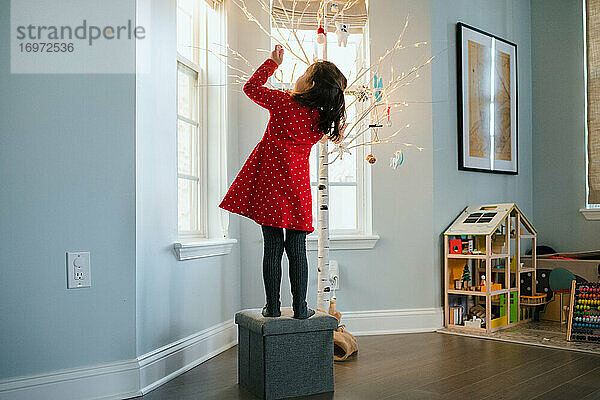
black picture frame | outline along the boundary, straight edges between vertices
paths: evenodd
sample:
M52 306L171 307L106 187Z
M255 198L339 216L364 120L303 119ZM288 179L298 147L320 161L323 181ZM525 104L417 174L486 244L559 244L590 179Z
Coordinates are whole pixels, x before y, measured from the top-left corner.
M518 175L518 95L517 44L459 21L456 25L457 74L457 87L458 165L458 170L513 175ZM487 158L483 157L471 156L471 152L467 153L466 148L470 148L470 123L465 123L465 120L470 122L469 96L468 87L470 73L476 75L474 70L469 70L468 50L464 51L470 41L484 48L487 40L493 43L490 47L490 56L492 61L494 50L497 46L505 61L508 56L509 71L508 75L510 86L509 91L510 107L508 111L510 116L510 136L507 141L510 145L510 160L506 161L505 159L496 160L496 156L495 139L496 126L492 114L496 114L495 107L490 107L490 121L489 126L494 126L494 135L490 134L489 154ZM506 144L503 148L503 157L507 157ZM506 106L501 111L506 117ZM495 94L494 101L489 100L488 106L495 102ZM490 99L492 99L491 92L495 89L490 89ZM507 78L507 76L501 76L500 79ZM493 75L497 75L495 69ZM491 88L495 88L493 82ZM485 107L485 103L481 108Z

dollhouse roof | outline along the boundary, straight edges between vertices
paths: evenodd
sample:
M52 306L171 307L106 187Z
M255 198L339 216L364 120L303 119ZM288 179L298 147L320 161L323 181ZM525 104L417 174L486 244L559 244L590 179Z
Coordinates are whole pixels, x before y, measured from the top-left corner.
M467 206L459 216L444 233L446 235L486 235L494 233L505 217L514 211L519 214L521 218L521 222L532 234L537 233L531 224L519 209L515 203L501 203L499 204L475 205Z

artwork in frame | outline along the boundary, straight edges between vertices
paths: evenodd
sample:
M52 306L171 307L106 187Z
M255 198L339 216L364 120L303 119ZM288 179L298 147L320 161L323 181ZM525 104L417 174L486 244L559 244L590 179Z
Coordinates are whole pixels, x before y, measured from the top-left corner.
M513 174L518 174L518 125L517 64L517 45L503 39L462 23L457 23L458 127L458 168L461 170Z

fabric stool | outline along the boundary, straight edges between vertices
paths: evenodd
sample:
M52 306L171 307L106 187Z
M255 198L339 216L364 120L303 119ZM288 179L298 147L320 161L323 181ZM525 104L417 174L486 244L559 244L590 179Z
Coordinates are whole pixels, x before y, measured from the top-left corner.
M292 308L281 308L281 317L263 317L260 309L248 309L236 313L235 322L238 326L238 381L241 386L261 398L268 399L279 399L289 397L301 396L334 391L333 364L334 349L333 344L333 331L338 325L337 319L327 314L318 311L310 318L303 320L294 319Z

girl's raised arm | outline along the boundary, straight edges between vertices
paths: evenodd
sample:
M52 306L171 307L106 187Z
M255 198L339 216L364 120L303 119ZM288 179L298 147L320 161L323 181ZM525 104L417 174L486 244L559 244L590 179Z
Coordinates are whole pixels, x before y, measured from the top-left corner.
M287 95L283 92L278 90L270 89L264 86L268 79L275 71L278 67L282 59L282 53L279 53L280 49L277 49L272 53L280 55L277 59L279 63L275 61L273 57L268 59L259 67L248 81L244 85L243 90L246 95L260 106L270 110L281 105L282 101L285 100Z

